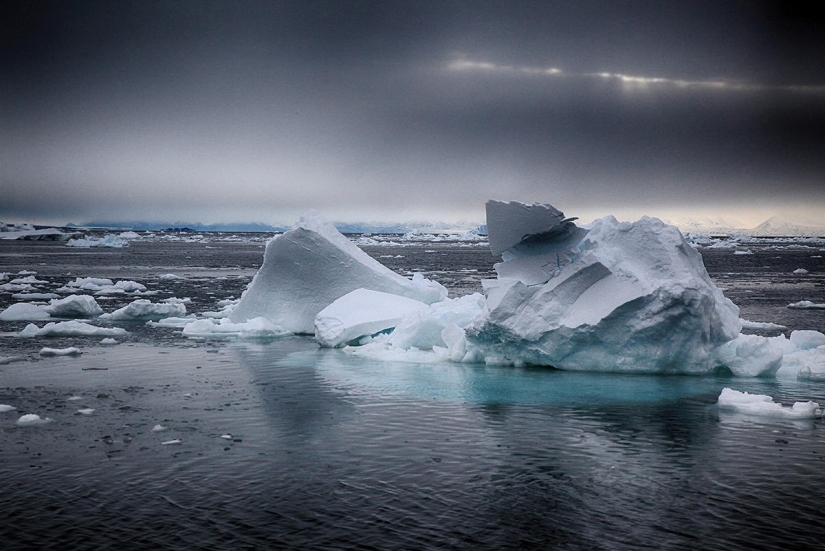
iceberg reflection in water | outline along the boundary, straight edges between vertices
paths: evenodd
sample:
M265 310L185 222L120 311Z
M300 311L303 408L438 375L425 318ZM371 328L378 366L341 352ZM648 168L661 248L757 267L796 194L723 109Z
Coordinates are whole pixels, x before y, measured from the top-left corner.
M3 366L7 388L0 402L15 401L18 411L0 416L0 473L4 487L0 518L5 549L67 545L78 550L120 545L213 549L268 548L573 549L706 548L746 549L792 543L813 545L825 535L818 518L825 481L819 474L825 452L817 421L785 421L721 414L714 404L723 386L770 395L786 403L823 393L824 383L730 378L572 373L543 369L364 361L337 349L319 349L311 339L291 337L258 343L225 343L215 348L121 346L91 350L81 360L61 357ZM35 409L55 420L35 427L14 427L16 416ZM94 408L92 415L75 415L79 408Z

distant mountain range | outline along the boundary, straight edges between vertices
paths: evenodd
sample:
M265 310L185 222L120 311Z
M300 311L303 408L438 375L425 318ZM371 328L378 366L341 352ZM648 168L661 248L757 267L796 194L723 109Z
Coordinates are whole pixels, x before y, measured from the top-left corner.
M70 224L66 227L73 228L102 229L113 230L156 231L160 230L206 232L214 231L227 232L259 232L266 233L283 232L289 230L292 226L283 226L260 223L234 223L206 224L187 222L162 223L153 223L141 221L121 222L98 222L94 221L80 225ZM412 232L431 233L462 233L479 228L481 224L468 222L448 223L416 222L394 223L368 222L332 222L341 233L404 234Z
M809 237L814 236L825 237L825 217L821 222L806 220L792 220L778 216L774 216L754 228L748 228L734 220L714 219L693 219L670 222L678 227L684 232L718 235L744 234L752 236L794 236Z

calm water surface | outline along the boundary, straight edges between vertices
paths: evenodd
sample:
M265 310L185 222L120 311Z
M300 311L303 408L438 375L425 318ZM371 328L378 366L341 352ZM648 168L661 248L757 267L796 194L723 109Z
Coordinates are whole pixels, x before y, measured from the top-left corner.
M448 364L430 365L365 361L336 350L320 350L309 338L295 337L260 342L186 341L173 330L129 326L130 339L114 347L99 346L99 339L59 339L22 343L13 335L21 324L4 324L3 354L20 353L25 360L0 366L0 402L18 408L0 416L0 549L641 549L739 549L818 548L825 537L825 446L822 421L782 421L724 414L714 406L722 387L771 395L786 404L811 399L825 403L825 383L716 377L626 376ZM207 266L196 249L171 249L162 272L119 271L170 296L192 296L196 313L246 286L248 266ZM744 290L770 288L771 272L733 269L730 287L749 299ZM434 261L430 269L469 289L485 268L479 255L475 273ZM81 357L38 358L38 347L71 345L84 349ZM80 271L49 264L51 272L32 263L39 276L57 284ZM161 284L155 277L185 263L193 256L189 279ZM46 425L18 427L15 420L29 411L54 420ZM816 271L804 285L819 293ZM110 261L87 271L113 269ZM94 407L90 416L76 411ZM250 257L261 249L249 246Z

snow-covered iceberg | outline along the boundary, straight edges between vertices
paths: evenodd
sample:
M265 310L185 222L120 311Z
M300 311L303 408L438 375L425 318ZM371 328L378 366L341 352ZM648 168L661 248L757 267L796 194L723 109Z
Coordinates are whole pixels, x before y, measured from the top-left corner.
M295 228L270 240L266 247L263 264L229 318L231 322L238 323L262 316L290 332L313 334L316 314L345 294L360 288L402 296L429 304L446 298L447 292L444 287L417 274L410 280L390 270L368 255L339 233L337 229L318 214L308 213L301 218Z
M738 337L741 327L737 307L711 282L700 255L685 240L677 228L647 216L633 223L621 223L610 215L581 228L552 206L490 201L486 204L491 251L501 253L503 261L495 266L499 278L483 282L489 310L487 317L466 330L466 347L489 363L541 364L569 370L668 373L711 373L719 364L716 348Z
M360 288L344 295L320 311L315 318L315 337L319 344L328 347L336 347L363 336L370 335L396 327L405 314L409 314L427 307L423 302L401 296Z

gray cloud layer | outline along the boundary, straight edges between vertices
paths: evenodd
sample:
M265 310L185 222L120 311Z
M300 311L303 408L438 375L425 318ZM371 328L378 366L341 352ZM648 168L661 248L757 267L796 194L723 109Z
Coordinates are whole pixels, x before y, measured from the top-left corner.
M634 204L644 207L808 204L823 207L825 163L825 76L823 42L814 12L793 2L617 2L587 0L574 2L117 2L10 2L4 6L0 55L0 183L0 217L81 221L85 219L254 220L288 222L300 211L314 207L336 218L480 217L484 200L493 197L552 202L570 211L590 205L602 210Z

